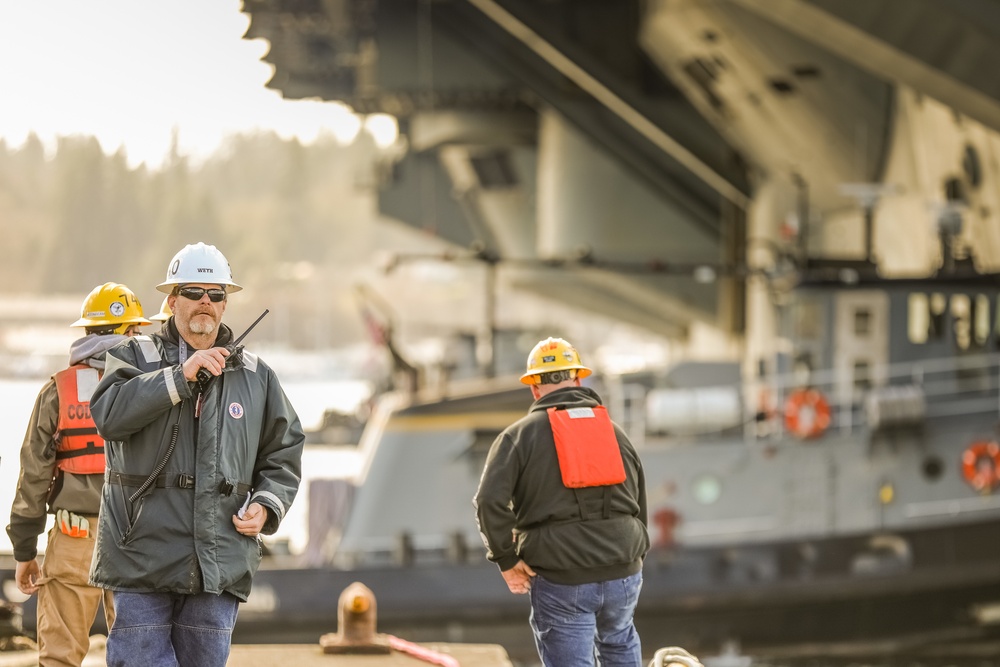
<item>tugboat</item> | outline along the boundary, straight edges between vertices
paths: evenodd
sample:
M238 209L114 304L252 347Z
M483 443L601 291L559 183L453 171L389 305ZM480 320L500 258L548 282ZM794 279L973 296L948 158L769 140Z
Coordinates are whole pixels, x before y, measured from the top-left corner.
M793 647L845 645L892 648L995 640L1000 596L1000 488L998 275L978 275L969 264L951 265L927 279L885 279L868 261L813 262L791 276L769 277L776 330L772 353L743 374L740 362L687 362L663 371L595 379L595 386L636 443L647 477L652 542L636 622L646 646L680 644L704 654L735 642L751 655L779 655ZM527 622L527 600L509 594L494 566L485 560L470 505L488 448L501 429L523 415L532 400L513 375L450 388L432 399L418 392L390 392L379 398L360 441L363 462L337 551L329 564L308 569L263 566L236 632L245 639L272 632L315 633L335 612L336 593L350 580L361 580L379 596L381 624L418 639L501 643L515 660L531 661L534 650Z

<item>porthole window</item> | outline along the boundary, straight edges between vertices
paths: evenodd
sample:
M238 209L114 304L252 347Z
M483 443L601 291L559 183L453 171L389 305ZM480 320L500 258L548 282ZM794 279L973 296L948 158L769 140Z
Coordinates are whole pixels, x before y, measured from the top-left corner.
M921 467L924 478L930 481L935 481L940 478L944 470L944 463L938 456L929 456L924 459Z
M706 474L698 476L694 479L692 489L695 500L701 504L708 505L717 502L721 496L722 488L721 482L718 477L710 474Z

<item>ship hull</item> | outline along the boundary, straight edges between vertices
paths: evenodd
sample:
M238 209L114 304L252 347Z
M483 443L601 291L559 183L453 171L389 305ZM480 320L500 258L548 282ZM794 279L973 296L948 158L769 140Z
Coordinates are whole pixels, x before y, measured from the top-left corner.
M694 549L654 549L647 558L636 622L645 647L681 645L703 652L717 650L727 641L736 640L748 654L775 654L806 647L842 645L889 647L959 637L966 641L994 636L988 610L1000 604L1000 519L881 535L856 535L830 539ZM241 611L235 638L239 642L314 641L320 634L335 630L339 592L356 580L370 586L378 601L378 630L422 641L497 642L516 660L530 660L535 651L528 623L528 598L510 594L492 563L470 562L441 562L349 570L261 568L250 603ZM884 549L886 543L896 546L895 552Z

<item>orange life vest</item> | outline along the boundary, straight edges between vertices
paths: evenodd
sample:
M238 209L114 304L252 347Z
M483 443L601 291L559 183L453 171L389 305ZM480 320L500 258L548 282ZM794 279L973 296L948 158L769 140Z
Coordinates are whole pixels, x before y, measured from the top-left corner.
M547 412L552 429L563 483L568 488L579 488L619 484L625 481L626 476L620 450L613 425L604 406L597 406L592 408L573 408L567 409L549 408Z
M994 441L975 441L963 453L961 461L963 478L978 491L985 493L991 493L1000 483L1000 444Z
M57 426L55 435L56 449L56 464L63 471L78 474L103 474L105 467L104 442L99 435L90 411L90 399L100 377L99 372L90 366L79 364L58 372L53 376L56 384L59 406Z

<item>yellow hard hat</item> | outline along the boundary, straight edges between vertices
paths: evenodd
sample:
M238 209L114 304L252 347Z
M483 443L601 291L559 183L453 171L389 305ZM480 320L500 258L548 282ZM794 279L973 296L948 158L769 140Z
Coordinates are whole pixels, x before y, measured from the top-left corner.
M577 378L584 378L592 374L592 370L581 363L579 353L570 343L563 339L550 337L536 344L528 356L526 373L519 378L523 384L530 385L540 384L541 374L565 370L577 370Z
M163 299L159 313L148 318L153 321L165 322L167 320L172 316L172 311L168 304L169 295Z
M122 334L133 324L147 325L152 323L143 317L141 304L133 292L125 285L108 282L93 289L83 302L80 319L69 326L74 327L99 327L117 325L113 332Z

